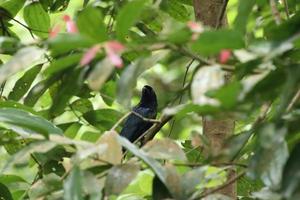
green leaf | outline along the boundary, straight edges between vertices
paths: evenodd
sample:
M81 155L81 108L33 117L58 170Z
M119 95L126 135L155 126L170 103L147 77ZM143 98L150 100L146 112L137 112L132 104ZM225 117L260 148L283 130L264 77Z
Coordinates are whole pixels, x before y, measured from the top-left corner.
M15 38L9 37L5 37L1 36L0 39L0 53L3 54L14 54L21 46L20 41L19 41ZM1 62L0 64L2 64Z
M31 47L26 47L19 50L9 61L2 65L0 69L0 84L4 81L10 76L19 71L28 67L36 62L41 59L42 55L44 54L44 50L41 49L33 46L29 46Z
M111 62L107 59L102 59L104 60L99 61L94 68L93 68L88 77L88 84L91 89L96 91L101 89L102 86L110 76L114 70L115 68Z
M100 94L103 100L107 105L111 106L113 103L116 97L116 89L117 85L116 84L116 80L111 80L107 82L103 85L101 91L100 89Z
M293 149L284 167L282 177L281 187L280 191L286 199L290 199L297 192L299 196L300 181L300 177L298 175L300 172L300 162L299 158L300 152L300 143L298 143Z
M173 198L169 191L162 181L156 176L155 176L153 180L152 187L152 196L153 200L170 199L172 199Z
M4 184L0 182L0 199L7 200L13 200L13 198L9 190Z
M8 130L5 134L2 135L2 138L8 139L8 143L7 143L3 145L5 149L8 154L12 155L16 153L24 147L24 145L26 145L25 139L17 139L18 136L20 136L16 133L12 131Z
M161 166L159 162L158 162L154 159L146 155L146 154L143 150L139 150L136 146L123 137L118 135L117 138L120 144L123 146L134 155L142 160L153 170L156 175L164 185L169 186L167 185L166 174L165 169Z
M53 173L50 174L42 176L44 177L33 184L28 192L28 197L29 195L30 199L37 199L42 198L46 195L50 193L53 193L61 189L62 185L61 177L60 177Z
M42 118L21 110L12 108L0 108L0 120L1 124L10 129L11 129L20 134L25 134L25 135L34 133L37 134L41 134L45 136L46 138L50 134L62 134L62 131L54 125L48 121Z
M26 93L30 88L37 75L38 75L42 68L42 65L38 65L34 67L33 67L27 71L25 73L15 84L13 89L9 94L8 99L10 99L16 101L20 100Z
M275 24L275 22L272 22L265 27L264 30L264 35L268 38L266 39L272 40L281 41L289 38L295 34L296 34L299 32L300 28L300 13L298 10L298 13L297 13L288 20L285 21L279 25Z
M50 17L48 13L44 10L40 2L33 2L24 7L23 15L24 19L27 24L31 29L34 34L42 38L47 38L48 36L49 31L50 27Z
M26 0L7 0L1 3L0 4L0 13L4 11L2 10L3 8L5 12L8 12L10 17L12 18L16 16L17 14L22 8L25 3Z
M78 133L79 129L81 128L82 124L78 123L74 123L68 127L64 132L64 135L67 137L72 139L75 138Z
M86 70L83 68L77 68L69 74L68 75L64 81L63 79L63 84L61 84L57 92L54 97L53 102L53 103L50 109L50 113L54 116L57 116L64 112L64 110L72 96L75 96L79 91L83 84L83 78Z
M239 49L244 47L244 41L242 35L237 31L225 29L221 30L214 30L208 31L201 33L201 34L198 40L194 42L191 46L192 50L198 53L200 53L204 55L210 55L218 53L223 49Z
M50 12L60 12L66 10L69 4L70 0L55 0L52 4L50 10Z
M173 0L163 0L160 5L160 8L167 13L172 17L177 20L183 22L185 22L189 20L190 18L190 13L184 5L177 1Z
M213 91L209 91L207 95L207 96L212 97L217 99L221 102L221 106L226 109L232 109L238 103L238 99L240 92L241 94L242 87L241 83L237 81L235 81L233 82L228 84L224 86L219 89Z
M82 178L82 173L79 167L75 165L72 170L66 181L64 183L64 199L67 200L82 200L83 198L82 193L83 195L82 188L82 182L83 176Z
M111 128L118 120L118 119L122 117L122 114L119 112L115 110L111 109L99 109L101 110L96 110L90 111L86 113L83 115L84 119L94 126L95 126L101 130L107 130Z
M91 101L89 99L85 99L81 98L76 100L70 105L72 109L79 112L83 114L91 110L93 110L93 106Z
M50 38L46 43L51 52L51 53L54 57L60 55L64 54L73 50L81 49L84 48L88 48L90 47L95 43L90 39L81 35L75 34L64 34L62 33L53 38Z
M130 183L137 175L139 171L139 166L134 164L126 163L124 164L115 166L110 169L108 174L106 178L105 189L107 195L113 195L113 194L117 195L121 193Z
M79 62L82 56L82 53L73 53L75 54L68 55L63 57L59 59L56 59L52 62L51 62L50 66L46 68L47 69L43 72L46 76L50 76L53 75L58 72L65 70L71 67L75 67Z
M108 38L106 27L103 21L103 17L101 13L101 11L94 7L90 6L89 6L84 9L78 13L77 19L76 21L78 29L81 34L86 36L89 37L97 42L102 42L107 40Z
M83 133L80 139L86 141L94 143L95 142L98 140L101 134L98 132L87 131Z
M52 85L58 80L60 79L61 75L55 75L39 82L35 85L32 88L27 95L24 100L24 104L28 106L34 106L35 104L39 99L49 88Z
M150 156L157 159L176 160L186 161L187 160L185 154L181 148L179 147L177 143L170 139L164 138L166 139L159 140L155 139L148 142L143 148L144 151Z
M17 109L26 111L36 115L39 115L38 112L36 112L33 108L22 104L14 101L9 100L3 101L0 100L0 108L15 108Z
M145 5L146 1L142 0L134 0L130 2L129 2L123 7L122 7L117 16L116 21L116 32L117 38L121 41L125 41L125 38L129 32L130 29L137 21L143 10Z
M235 19L234 24L234 26L235 30L239 30L240 32L244 33L246 30L248 19L253 7L254 6L256 1L254 0L246 0L242 2L240 0L238 7L238 14Z

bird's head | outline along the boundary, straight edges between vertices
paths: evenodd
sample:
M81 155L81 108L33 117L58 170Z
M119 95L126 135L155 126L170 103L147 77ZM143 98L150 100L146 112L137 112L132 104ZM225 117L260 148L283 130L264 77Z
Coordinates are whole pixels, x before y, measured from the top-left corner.
M157 106L157 100L155 92L151 86L145 85L142 90L142 95L140 103L141 106L150 107L156 108Z

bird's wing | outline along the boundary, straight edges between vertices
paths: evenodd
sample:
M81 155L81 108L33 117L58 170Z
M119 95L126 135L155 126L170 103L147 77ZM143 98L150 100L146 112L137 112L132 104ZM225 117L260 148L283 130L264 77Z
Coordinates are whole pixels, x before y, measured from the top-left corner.
M121 135L125 137L132 142L134 141L148 129L152 126L152 123L150 122L145 121L141 118L138 116L134 114L130 114L126 121L122 130L120 134ZM137 107L132 110L143 116L147 118L151 118L155 117L156 113L154 113L151 109L143 107Z

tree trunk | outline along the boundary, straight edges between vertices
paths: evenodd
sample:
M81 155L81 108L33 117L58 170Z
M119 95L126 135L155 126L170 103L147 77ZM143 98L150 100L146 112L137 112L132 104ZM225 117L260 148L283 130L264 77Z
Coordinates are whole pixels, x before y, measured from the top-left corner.
M221 153L223 148L225 139L234 133L234 128L235 124L234 120L230 118L222 117L222 119L208 119L205 117L203 117L203 134L207 137L210 144L205 150L207 155L217 156ZM204 25L209 26L214 28L219 26L223 26L227 24L226 13L221 21L220 20L221 13L224 6L224 0L193 0L195 14L196 20L201 21ZM233 199L237 199L236 188L236 182L235 182L218 191L218 192L232 198ZM234 169L228 171L228 180L233 178L236 173Z

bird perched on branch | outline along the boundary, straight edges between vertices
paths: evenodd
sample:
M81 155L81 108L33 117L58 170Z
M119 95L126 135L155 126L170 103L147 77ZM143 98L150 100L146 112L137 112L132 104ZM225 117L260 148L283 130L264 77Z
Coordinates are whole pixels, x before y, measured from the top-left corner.
M146 119L155 119L157 114L157 100L156 95L152 87L145 85L142 90L142 95L139 103L134 107L132 111L138 114L131 113L126 120L122 130L121 129L120 135L126 138L131 142L133 142L136 140L146 131L153 125L153 123Z

